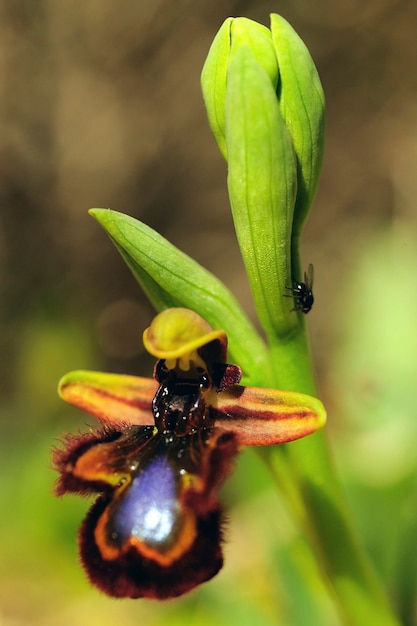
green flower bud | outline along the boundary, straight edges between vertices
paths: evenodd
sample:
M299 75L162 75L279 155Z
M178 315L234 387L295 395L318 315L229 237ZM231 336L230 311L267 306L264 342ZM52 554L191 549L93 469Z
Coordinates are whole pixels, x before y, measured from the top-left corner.
M294 306L285 289L301 276L299 265L298 238L316 189L322 159L324 130L324 98L317 72L306 47L287 22L277 15L271 15L271 30L246 18L227 19L214 40L202 73L202 87L210 125L220 149L228 161L228 187L237 236L250 283L259 319L270 340L280 336L292 336L301 316L288 315Z
M227 67L230 51L230 29L233 18L228 18L222 25L214 39L211 46L201 74L201 85L210 127L220 150L226 159L225 115L226 81Z
M231 56L243 46L248 46L253 56L269 76L272 83L276 89L278 82L278 65L275 51L272 42L271 32L264 26L246 18L228 18L223 24L214 39L202 71L201 78L202 89L207 111L210 126L222 154L227 158L227 152L225 134L225 106L227 75L227 68Z
M229 61L226 102L226 139L228 158L228 188L237 237L250 283L259 319L267 334L273 333L289 323L296 323L295 319L288 318L289 302L283 295L289 280L289 260L293 210L295 201L297 172L295 156L290 135L282 118L274 86L266 72L257 62L248 46L242 45Z
M280 81L278 92L279 106L286 125L291 135L297 159L298 171L298 187L293 226L293 237L298 237L312 202L317 187L324 151L325 109L325 98L317 70L306 46L288 22L277 14L271 14L272 39L279 65Z

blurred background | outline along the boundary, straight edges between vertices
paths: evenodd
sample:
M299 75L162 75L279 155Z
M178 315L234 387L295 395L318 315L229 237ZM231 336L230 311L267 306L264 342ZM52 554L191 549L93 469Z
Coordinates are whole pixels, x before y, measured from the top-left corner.
M316 564L254 451L242 453L235 472L222 491L230 513L225 569L215 579L183 599L161 604L149 601L113 601L90 588L78 563L75 532L89 504L75 497L54 499L50 450L63 432L81 429L89 419L57 399L56 387L59 377L71 369L86 368L150 375L151 363L142 352L141 335L153 312L106 235L87 213L89 207L111 207L143 220L224 280L254 319L253 307L234 236L226 190L226 168L208 128L199 85L200 72L213 37L226 17L243 15L269 25L269 12L278 12L289 21L308 45L321 75L328 103L327 145L320 188L303 239L303 261L315 263L315 304L308 318L319 387L329 414L328 434L335 459L359 533L405 625L417 624L416 593L417 565L417 424L416 239L417 153L417 5L409 0L284 1L225 0L221 2L148 0L70 2L3 0L0 5L0 354L0 626L173 625L339 626L340 622L317 573Z

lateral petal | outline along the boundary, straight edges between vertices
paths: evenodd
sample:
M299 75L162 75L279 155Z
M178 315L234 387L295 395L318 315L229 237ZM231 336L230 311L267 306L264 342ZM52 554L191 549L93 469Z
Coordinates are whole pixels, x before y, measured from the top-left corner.
M234 385L219 393L217 398L218 402L215 424L217 428L234 433L237 438L239 445L275 445L289 442L313 433L325 425L326 419L326 412L320 400L311 396L295 392L251 387L246 387Z
M154 425L152 410L152 400L158 388L158 384L155 380L148 378L117 374L112 374L100 372L77 370L67 374L60 380L58 388L59 395L67 402L93 415L106 424L119 423L142 425Z

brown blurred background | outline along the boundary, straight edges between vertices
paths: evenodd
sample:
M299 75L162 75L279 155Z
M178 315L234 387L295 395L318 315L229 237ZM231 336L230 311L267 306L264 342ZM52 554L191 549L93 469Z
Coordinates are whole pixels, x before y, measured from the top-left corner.
M55 507L59 531L48 531L48 516L38 511L53 506L49 492L38 502L39 483L27 483L26 468L45 461L51 437L73 426L75 412L62 407L54 392L58 378L70 368L86 368L149 373L150 362L142 360L141 332L153 314L135 282L98 224L86 214L89 207L112 207L145 221L224 280L254 317L248 288L234 237L226 190L226 168L208 128L199 85L200 72L213 37L226 17L243 15L268 25L270 11L282 14L304 39L317 65L326 94L328 110L326 151L320 187L303 239L303 260L315 265L315 306L308 318L320 387L334 418L330 425L341 470L363 485L381 488L408 479L415 476L415 458L407 440L416 434L414 405L417 343L414 318L417 307L416 271L417 53L417 5L410 0L231 1L147 0L69 2L3 0L0 7L0 418L4 434L1 442L4 492L15 506L12 525L25 514L10 545L15 573L10 575L10 553L3 558L4 593L0 593L0 624L56 624L51 615L15 607L20 572L27 568L24 541L41 546L29 559L32 567L40 560L48 532L74 545L74 520L67 523ZM31 535L24 523L39 514L43 530ZM382 442L368 452L381 423L388 425ZM368 416L374 430L361 431ZM11 532L5 515L0 530ZM357 458L372 457L365 469ZM400 382L388 394L394 374ZM380 565L389 580L389 566ZM39 597L37 586L29 605Z
M332 2L164 2L130 1L119 4L102 0L85 3L4 1L0 19L1 79L0 199L1 346L8 359L3 361L0 377L3 393L12 391L14 364L22 325L36 313L47 316L70 311L91 322L101 338L104 358L123 357L123 345L110 347L118 338L108 336L131 309L108 309L119 299L133 299L139 307L146 306L129 274L99 228L85 212L90 206L109 207L128 213L150 224L217 274L247 303L248 293L233 235L225 184L225 167L208 129L198 79L212 38L226 15L244 15L267 24L271 10L282 13L305 40L318 67L328 102L327 148L320 189L304 240L304 262L314 261L316 271L317 312L310 320L317 332L327 332L346 269L372 232L400 222L415 224L416 92L417 84L416 13L415 3L383 0ZM131 338L122 337L120 342L135 343L142 320L137 319Z

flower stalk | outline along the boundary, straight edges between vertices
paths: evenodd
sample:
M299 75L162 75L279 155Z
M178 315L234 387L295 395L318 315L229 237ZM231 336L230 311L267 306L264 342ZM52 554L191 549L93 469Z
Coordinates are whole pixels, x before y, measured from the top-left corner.
M217 44L209 53L202 75L202 86L210 122L212 105L215 101L217 126L212 129L217 141L224 136L228 163L228 185L237 236L249 278L258 315L267 337L275 386L317 395L304 317L300 312L290 312L291 307L284 296L286 287L301 276L299 245L300 235L316 190L323 154L325 109L323 93L317 71L305 45L287 22L278 15L271 15L271 47L276 53L279 76L277 83L259 60L262 55L253 53L257 32L244 21L247 37L233 37L240 19L226 22L220 30L224 37L228 36L229 46ZM317 433L311 437L282 449L276 448L264 449L261 453L279 482L288 485L284 474L290 473L293 483L287 491L289 501L304 527L339 606L341 618L347 624L360 626L365 623L397 624L375 573L354 534L324 434ZM212 83L213 67L221 67L224 84L219 86L219 77ZM219 114L223 97L225 116ZM264 49L266 39L263 35L259 45Z

